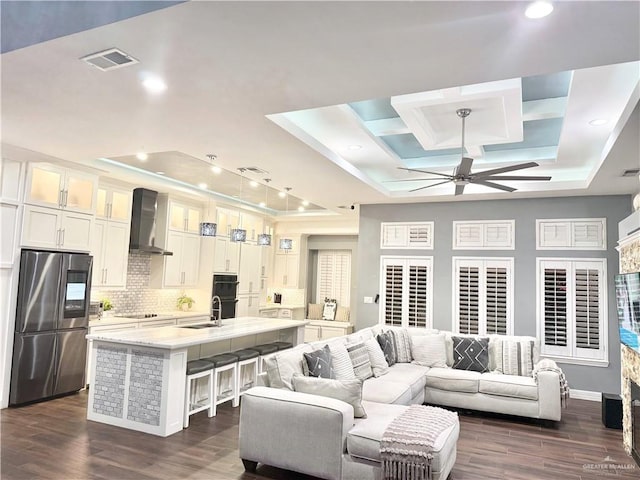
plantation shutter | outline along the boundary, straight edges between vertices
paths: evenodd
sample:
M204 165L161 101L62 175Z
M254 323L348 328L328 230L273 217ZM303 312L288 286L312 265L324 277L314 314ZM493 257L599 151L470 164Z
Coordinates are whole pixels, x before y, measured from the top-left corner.
M595 269L589 269L577 268L575 274L575 321L576 343L576 348L600 349L599 308L599 272Z
M393 326L431 327L432 257L390 257L381 257L381 288L382 294L380 323Z
M564 268L544 268L544 341L545 345L564 347L567 346L567 270Z
M512 329L512 302L513 290L512 281L513 259L454 257L454 327L455 331L466 334L510 334Z
M351 273L351 251L318 251L317 272L316 303L322 303L325 298L336 299L339 305L348 307L350 305Z
M318 265L317 288L316 303L322 303L325 298L332 298L333 266L332 257L329 253L323 252L319 252L318 257Z

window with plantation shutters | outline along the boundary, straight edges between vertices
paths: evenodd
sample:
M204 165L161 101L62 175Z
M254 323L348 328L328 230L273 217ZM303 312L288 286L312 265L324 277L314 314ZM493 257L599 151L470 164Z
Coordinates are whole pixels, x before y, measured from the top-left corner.
M432 308L432 257L418 257L384 256L381 259L381 278L380 323L393 326L416 327L431 328Z
M493 220L491 221L453 221L453 250L511 250L515 249L515 220Z
M467 334L510 334L512 330L513 316L513 258L485 258L453 257L454 297L454 331Z
M550 259L538 258L538 323L541 342L541 354L569 363L607 365L606 291L606 259Z
M381 243L380 248L385 249L433 249L433 234L434 222L381 222Z
M336 299L339 305L348 307L350 303L351 275L351 251L345 250L320 250L318 254L317 268L316 303L323 303L325 298Z
M536 219L536 237L538 250L606 250L606 218L586 218L582 219Z

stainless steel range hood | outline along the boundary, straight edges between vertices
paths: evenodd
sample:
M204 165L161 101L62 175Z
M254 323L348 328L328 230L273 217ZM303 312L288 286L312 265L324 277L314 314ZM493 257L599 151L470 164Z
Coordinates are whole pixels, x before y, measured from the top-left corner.
M132 252L165 255L173 255L173 253L155 245L156 216L158 192L142 188L135 188L133 192L132 212L129 251Z

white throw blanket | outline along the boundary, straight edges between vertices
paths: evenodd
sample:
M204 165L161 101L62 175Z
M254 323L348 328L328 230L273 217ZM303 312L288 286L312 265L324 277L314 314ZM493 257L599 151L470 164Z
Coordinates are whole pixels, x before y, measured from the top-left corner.
M561 402L562 406L566 408L570 393L569 385L561 368L557 366L556 362L550 359L541 359L535 366L532 373L533 378L537 382L538 373L542 371L550 371L559 374Z
M383 475L384 480L430 480L432 476L431 462L433 457L432 452L435 441L444 431L452 426L458 421L457 413L440 408L420 405L411 405L406 411L391 422L383 435L380 446Z

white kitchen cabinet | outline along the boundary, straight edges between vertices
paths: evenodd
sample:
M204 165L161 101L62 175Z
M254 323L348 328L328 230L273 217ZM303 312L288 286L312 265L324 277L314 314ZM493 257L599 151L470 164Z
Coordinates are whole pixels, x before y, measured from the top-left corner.
M215 241L214 258L214 263L213 268L215 273L238 273L239 269L240 249L240 243L236 242L231 242L229 238L221 237L216 237Z
M330 321L312 321L305 326L304 342L310 342L332 338L350 334L353 330L353 326L351 323Z
M130 223L131 217L131 213L132 191L110 186L102 185L97 188L96 209L96 217L100 219L105 219L116 222Z
M238 276L239 285L238 294L245 294L258 293L260 290L260 277L261 265L260 258L262 251L260 246L247 243L243 243L240 247L240 260Z
M257 237L259 233L262 233L263 227L263 218L246 213L242 213L241 218L241 222L242 228L247 231L247 241L253 242L257 242Z
M240 216L239 212L235 210L231 210L223 208L217 208L217 233L218 237L229 237L232 229L238 228L240 221Z
M106 287L123 289L126 287L129 241L129 224L97 219L94 224L92 253L93 257L93 264L92 287Z
M246 294L244 295L238 295L238 302L236 308L236 317L244 317L248 316L255 317L259 316L259 294Z
M32 205L55 208L70 211L93 214L95 212L97 177L91 174L68 169L53 164L41 163L30 163L28 169L24 203Z
M271 284L272 287L281 287L298 288L299 282L300 256L296 254L286 253L279 253L275 255L274 264L274 271Z
M168 225L169 230L199 234L199 227L201 216L201 209L197 207L188 205L171 200L169 200Z
M261 246L260 269L260 276L264 278L269 278L272 273L272 267L273 261L274 249L273 245L269 246Z
M189 287L196 286L198 279L200 244L200 236L182 232L169 231L168 234L165 248L174 254L170 256L152 256L151 261L152 264L150 285L155 288L178 287Z
M94 219L93 215L65 211L58 209L25 205L24 210L21 245L28 247L82 251L91 251L91 242Z

